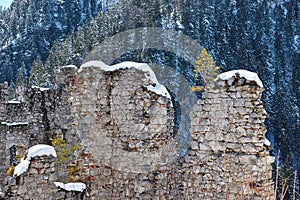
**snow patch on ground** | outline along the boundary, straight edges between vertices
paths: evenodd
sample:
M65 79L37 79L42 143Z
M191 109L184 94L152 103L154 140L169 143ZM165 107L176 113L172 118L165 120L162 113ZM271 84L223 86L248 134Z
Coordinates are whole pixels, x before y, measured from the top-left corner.
M14 172L14 176L19 176L28 170L31 158L38 156L46 155L48 156L53 155L51 156L57 157L56 151L55 151L54 147L47 145L43 144L40 144L33 146L30 148L28 150L27 156L15 167Z
M55 186L59 189L63 189L67 191L74 191L83 192L86 188L86 184L80 182L72 183L66 183L66 184L59 182L54 182Z
M229 71L221 74L217 77L217 81L219 79L223 80L227 80L231 78L231 77L235 77L237 73L240 77L244 77L247 80L254 81L258 84L257 85L263 88L263 84L262 82L256 73L245 70L232 70L234 71Z
M160 95L165 96L170 99L171 99L171 97L168 91L164 86L159 83L153 71L150 67L150 66L144 63L128 62L123 62L115 65L109 66L104 63L101 61L90 61L83 64L78 71L78 73L81 73L84 68L87 68L92 66L94 67L98 67L102 70L107 71L115 71L123 69L127 69L134 68L140 70L144 72L146 77L153 82L153 85L144 86L148 89L148 90L156 93Z

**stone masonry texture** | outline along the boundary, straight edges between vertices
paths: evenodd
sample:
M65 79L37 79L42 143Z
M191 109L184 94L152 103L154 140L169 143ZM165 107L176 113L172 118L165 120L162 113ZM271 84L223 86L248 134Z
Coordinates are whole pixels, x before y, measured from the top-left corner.
M174 132L174 109L171 99L148 90L145 86L153 83L147 77L147 73L132 67L113 71L106 71L92 65L79 70L74 66L62 67L58 73L55 84L52 88L26 87L18 94L17 101L9 101L8 83L0 84L0 118L1 124L0 163L0 199L114 199L255 199L270 199L274 193L274 185L272 181L272 169L271 165L274 161L264 144L266 129L263 123L267 116L261 101L263 89L254 82L241 78L237 75L226 81L218 80L210 85L203 93L190 114L191 121L189 146L186 157L178 157L178 146ZM49 156L39 156L32 158L29 168L25 173L17 177L8 175L7 171L11 165L18 163L28 148L36 144L50 144L57 134L65 139L66 146L56 151L64 152L56 158ZM72 182L83 182L88 187L83 192L67 191L54 187L56 181L65 183Z

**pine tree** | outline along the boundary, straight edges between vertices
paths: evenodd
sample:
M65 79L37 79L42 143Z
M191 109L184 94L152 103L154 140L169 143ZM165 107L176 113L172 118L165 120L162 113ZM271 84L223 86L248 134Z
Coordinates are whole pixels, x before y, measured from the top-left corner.
M31 70L29 78L29 85L41 86L42 82L42 77L44 66L41 60L41 59L39 55L37 59L33 61L31 68Z
M94 20L89 21L91 22L85 27L89 27L86 30L86 42L85 46L86 46L88 52L90 51L98 44L100 36L98 24L97 24L96 20L92 19Z
M218 75L218 70L219 72L220 67L216 66L216 64L212 57L207 51L204 47L200 55L200 56L197 57L196 66L195 65L194 75L197 82L202 82L203 84L199 86L193 86L192 89L194 91L199 92L203 90L208 87L209 83L213 82Z
M70 61L72 57L74 48L75 46L75 42L74 37L73 35L69 35L65 41L61 46L60 55L61 62L60 65L63 66L70 64Z
M73 53L78 54L80 54L82 57L82 53L83 55L86 47L85 46L85 37L84 33L83 28L79 27L76 33L75 46L75 52Z
M10 30L10 34L12 35L9 35L13 38L16 38L18 31L18 19L16 17L12 17L9 24ZM12 16L17 16L17 14L15 10L13 10Z
M21 67L18 71L18 73L16 83L16 87L21 86L25 84L26 84L26 78L27 80L26 75L26 71L24 62L22 62Z
M27 82L27 78L25 66L24 62L22 62L21 67L18 72L16 83L15 91L16 95L17 96L19 101L23 101L23 94L24 94Z
M34 9L35 11L34 4L31 2L30 2L27 13L26 14L25 25L25 29L27 33L32 33L33 29L33 15Z

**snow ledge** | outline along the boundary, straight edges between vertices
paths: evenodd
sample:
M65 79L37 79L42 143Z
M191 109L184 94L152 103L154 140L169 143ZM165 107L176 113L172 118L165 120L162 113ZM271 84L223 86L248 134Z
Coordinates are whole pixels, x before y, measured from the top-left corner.
M66 183L66 184L59 182L54 182L55 186L59 189L62 189L68 191L72 191L83 192L86 188L86 184L84 183L79 182L73 183Z
M116 70L135 68L135 69L140 70L145 73L145 75L153 84L145 86L148 90L162 96L166 96L167 98L171 99L171 97L168 91L165 86L160 84L157 79L155 74L148 64L143 63L129 62L123 62L115 65L109 66L104 63L101 61L89 61L81 65L79 71L78 69L78 73L80 73L86 68L91 67L95 67L99 68L104 71L118 71Z
M266 138L264 138L264 140L263 144L268 147L272 146L271 145L271 142Z
M25 126L29 124L28 122L1 122L2 125L11 126Z
M45 88L37 86L34 86L34 85L30 88L34 89L38 89L42 92L43 92L51 89L49 88Z
M15 176L19 176L28 170L28 168L30 164L31 158L38 156L46 155L48 156L53 155L51 156L57 157L56 151L55 151L54 147L47 145L43 144L39 144L39 145L32 146L32 147L28 149L28 152L26 157L25 155L25 159L21 160L21 162L15 167L13 175Z
M259 87L263 88L263 84L262 82L256 73L248 71L249 70L245 70L239 69L241 70L236 70L225 72L219 75L216 79L217 80L227 80L238 75L241 77L245 78L247 80L251 81L255 81Z
M10 104L21 104L21 102L16 100L11 100L6 103Z

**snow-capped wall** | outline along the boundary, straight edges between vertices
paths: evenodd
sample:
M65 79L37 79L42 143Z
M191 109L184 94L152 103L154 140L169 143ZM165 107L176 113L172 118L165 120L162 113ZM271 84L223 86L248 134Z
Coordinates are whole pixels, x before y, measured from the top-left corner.
M3 132L0 136L1 182L4 193L14 199L38 198L74 199L88 195L92 199L230 199L248 197L256 199L264 199L266 193L272 195L271 166L273 159L269 154L269 143L265 138L264 120L267 116L260 99L263 91L263 86L256 74L243 71L228 72L220 75L207 91L202 93L202 99L197 102L191 114L190 145L186 156L182 158L178 156L178 146L174 134L174 105L166 88L158 83L152 70L145 64L125 62L111 67L99 61L93 61L83 65L80 70L73 66L62 68L57 76L56 85L48 90L30 86L19 103L8 103L7 85L1 88L0 120ZM27 169L13 177L9 177L6 172L10 164L19 164L18 158L24 153L24 149L39 143L50 143L56 132L61 133L70 147L77 146L71 161L63 166L68 170L63 170L55 158L47 156L37 156L31 159Z
M76 123L76 132L82 140L85 145L89 146L89 151L96 159L113 168L122 171L127 171L139 173L151 172L160 163L170 162L164 160L175 160L176 146L174 139L171 137L173 133L173 106L168 92L165 87L159 84L156 79L155 75L148 65L139 63L127 62L112 66L108 66L101 62L91 61L81 66L74 80L75 84L69 89L73 92L69 100L74 106L74 123ZM82 113L76 117L75 113ZM92 141L88 138L94 138ZM150 163L145 165L146 161Z
M215 83L211 84L209 89L202 93L202 99L197 102L191 115L191 143L190 150L185 158L184 178L190 176L194 179L186 178L185 183L186 195L187 199L234 199L238 197L242 199L272 199L274 192L274 186L272 182L272 167L271 165L274 161L274 157L269 155L270 142L265 138L266 128L264 124L267 114L261 101L261 96L264 89L261 81L255 73L243 70L236 70L220 74Z
M38 144L40 145L36 145L28 149L28 152L20 162L17 166L15 166L13 174L15 176L19 176L28 170L30 163L30 162L33 157L45 155L50 156L57 157L56 151L55 151L54 147L48 145L42 144Z

